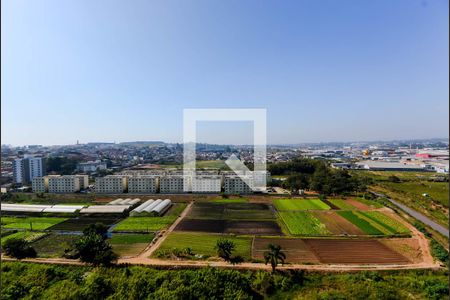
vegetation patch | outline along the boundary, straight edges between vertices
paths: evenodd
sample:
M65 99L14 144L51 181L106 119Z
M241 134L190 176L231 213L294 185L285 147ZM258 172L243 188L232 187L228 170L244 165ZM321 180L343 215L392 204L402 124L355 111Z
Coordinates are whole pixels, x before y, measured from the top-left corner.
M329 235L330 233L327 229L324 224L319 221L313 214L309 212L293 211L280 211L279 215L291 234L296 235L320 236L325 235Z
M67 218L45 217L2 217L1 219L2 227L6 228L15 229L41 230L45 230L52 226L60 223L67 220Z
M338 211L337 213L359 228L365 233L369 235L384 235L384 233L370 223L370 222L363 218L355 212L351 211Z
M6 241L12 239L23 239L29 242L32 242L37 240L40 238L41 238L48 234L46 233L40 232L22 231L18 231L20 232L17 232L1 238L1 241L2 247Z
M123 220L116 225L113 229L114 232L124 231L126 232L130 231L139 232L152 232L161 230L167 227L175 221L177 217L175 216L165 216L161 217L129 217Z
M328 201L337 207L342 210L355 210L356 208L347 201L342 199L327 199Z
M330 208L328 205L319 199L275 199L273 202L275 206L278 211L301 210L329 210Z
M251 243L252 239L249 237L239 237L226 235L195 233L190 233L172 232L166 239L154 254L154 257L175 258L178 251L182 251L189 247L191 249L186 252L191 252L191 258L196 259L204 259L217 256L217 251L215 248L217 241L221 238L225 238L234 242L235 248L234 255L238 255L247 260L251 260Z
M109 243L113 244L125 244L144 243L149 243L153 240L154 236L154 234L118 234L116 233L112 235L113 236L109 239Z
M372 221L372 222L380 225L390 232L389 233L394 235L397 234L406 234L410 233L409 229L398 221L391 218L381 212L375 211L371 211L369 212L359 212L359 213Z
M38 257L62 257L66 250L70 250L73 249L74 242L79 239L82 235L64 234L56 234L52 233L34 242L32 246L36 250Z

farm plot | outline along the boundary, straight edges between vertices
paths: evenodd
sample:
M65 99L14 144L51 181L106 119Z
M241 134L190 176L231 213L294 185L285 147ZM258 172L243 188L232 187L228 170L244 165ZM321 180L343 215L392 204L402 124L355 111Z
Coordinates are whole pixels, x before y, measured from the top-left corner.
M164 216L162 217L129 217L124 220L120 222L113 228L113 232L147 232L158 231L163 229L167 227L175 221L176 217L172 216Z
M314 216L311 212L293 211L280 211L279 215L291 234L296 235L320 236L327 235L331 234L331 233L319 219Z
M319 199L275 199L273 202L275 206L278 211L286 211L307 210L328 210L331 208L328 205Z
M273 212L267 204L255 203L242 203L238 202L226 203L195 203L187 218L192 219L202 219L225 220L266 220L275 219L275 216Z
M359 212L355 211L340 211L337 213L358 227L367 234L372 235L401 235L408 234L409 231L404 225L397 221L380 212L376 211Z
M109 241L113 248L113 251L117 253L119 256L124 257L135 256L144 250L154 237L154 234L113 234L112 238Z
M351 204L352 203L346 200L340 199L329 199L328 201L335 206L342 210L356 210L357 208Z
M121 219L117 217L85 217L81 217L68 219L51 227L47 228L50 230L59 231L83 231L87 227L92 224L101 223L109 227L111 226Z
M1 243L2 247L3 245L7 240L15 238L21 239L25 239L26 241L31 242L38 240L38 239L43 237L48 234L47 233L41 232L21 231L14 233L1 238Z
M318 258L321 263L361 264L407 264L411 262L407 258L376 240L356 240L310 239L304 239L304 241L312 250Z
M229 233L251 235L277 235L282 234L281 229L275 221L256 221L216 220L188 219L183 219L174 230L179 231L206 232L213 233Z
M62 257L66 249L72 249L73 245L82 235L66 234L56 234L52 233L32 243L32 245L35 249L37 253L38 257L50 258L57 257Z
M218 239L223 238L233 241L236 247L233 253L234 255L238 255L242 257L247 261L251 259L251 243L252 239L248 237L238 237L226 235L197 233L172 232L166 239L154 254L154 256L166 256L175 249L181 250L189 248L197 259L205 259L209 257L217 257L217 251L215 246Z
M383 205L375 201L361 198L357 198L353 199L354 198L346 200L348 201L348 202L360 210L367 210L372 209L381 208L384 206Z
M364 232L344 218L339 215L334 211L316 211L312 213L319 221L323 223L328 230L334 235L363 235Z
M17 229L40 230L44 230L50 227L67 220L67 218L45 217L1 217L2 228Z
M252 259L264 261L264 252L267 251L269 244L273 244L278 245L282 247L283 251L286 255L286 262L291 263L320 263L317 257L307 244L301 239L272 238L255 238L253 242L252 255Z

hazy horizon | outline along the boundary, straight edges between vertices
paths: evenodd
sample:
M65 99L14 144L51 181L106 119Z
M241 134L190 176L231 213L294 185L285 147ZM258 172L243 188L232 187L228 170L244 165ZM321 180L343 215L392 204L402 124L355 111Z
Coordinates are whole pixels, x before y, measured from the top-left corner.
M282 2L260 1L134 1L130 4L122 1L20 1L2 0L2 40L1 143L16 145L32 144L59 145L101 141L118 142L142 140L182 141L182 117L184 108L267 108L267 139L269 144L295 144L324 142L425 139L448 136L449 107L448 72L449 39L448 24L448 1L288 1ZM203 141L215 144L252 143L251 126L243 124L209 124L197 127Z

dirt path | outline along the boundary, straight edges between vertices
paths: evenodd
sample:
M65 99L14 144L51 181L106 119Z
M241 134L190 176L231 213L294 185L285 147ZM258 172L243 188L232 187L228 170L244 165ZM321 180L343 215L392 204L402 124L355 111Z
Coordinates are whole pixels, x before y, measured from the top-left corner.
M132 259L136 259L140 260L142 259L146 259L152 255L159 247L164 241L167 237L176 227L184 218L190 211L193 205L193 202L190 202L186 208L184 209L182 213L169 228L161 232L158 237L156 241L156 242L149 244L138 256L130 258L125 259L123 260ZM119 260L119 264L121 262L120 258Z
M167 237L191 210L193 203L192 201L177 219L168 229L161 233L161 236L157 239L155 243L151 243L146 249L137 256L129 258L123 258L118 260L118 264L122 264L145 265L158 267L177 268L183 267L188 268L215 267L231 269L252 270L271 270L270 265L266 265L261 263L244 263L236 265L232 265L223 261L202 261L180 260L165 260L149 258L154 252L164 241ZM315 265L307 264L287 264L283 266L279 266L278 269L299 269L315 271L334 271L338 272L347 271L370 270L389 270L412 269L437 269L442 268L439 263L435 261L431 254L429 246L428 240L420 231L397 215L389 209L382 210L387 213L410 229L413 237L418 240L422 254L423 259L420 263L383 265L375 264L319 264ZM69 265L84 265L79 260L34 258L36 259L24 259L20 261L28 262ZM1 260L8 261L15 261L17 260L2 256Z

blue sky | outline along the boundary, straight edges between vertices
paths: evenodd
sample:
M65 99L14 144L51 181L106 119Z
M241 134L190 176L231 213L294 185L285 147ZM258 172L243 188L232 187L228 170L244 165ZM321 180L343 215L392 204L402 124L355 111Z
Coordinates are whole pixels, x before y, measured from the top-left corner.
M2 84L1 123L2 143L18 145L29 144L72 144L76 142L149 140L182 141L182 116L184 108L267 108L268 143L290 143L415 138L447 137L449 116L448 57L448 0L423 1L405 0L353 1L317 0L302 1L218 0L179 1L43 0L3 0L2 5ZM244 142L251 138L252 127L244 122L229 128L224 123L210 124L201 130L202 141L218 143Z

